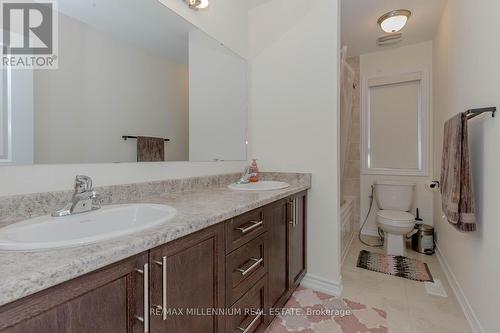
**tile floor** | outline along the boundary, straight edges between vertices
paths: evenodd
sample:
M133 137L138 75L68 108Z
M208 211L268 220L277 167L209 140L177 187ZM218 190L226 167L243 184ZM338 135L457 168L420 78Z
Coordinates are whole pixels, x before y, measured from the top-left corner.
M364 310L360 312L352 311L353 315L341 320L335 317L323 318L319 325L315 317L292 318L287 321L285 316L276 319L266 333L298 332L305 333L332 333L336 332L347 333L387 332L402 333L459 333L472 332L435 256L427 256L408 250L408 256L426 262L434 278L441 279L449 297L445 298L427 294L423 283L361 269L356 267L359 251L365 249L369 251L383 253L383 248L370 248L361 244L356 237L352 243L342 268L343 290L342 297L335 300L325 300L325 296L320 293L314 293L321 301L315 300L320 304L313 305L315 297L311 290L303 289L298 290L287 306L292 308L301 307L331 306L335 304L355 310ZM377 242L376 238L365 237L370 243ZM373 315L377 313L383 314L382 318ZM310 326L304 319L312 321ZM371 316L368 321L367 314Z
M338 298L323 293L300 287L293 295L286 305L285 310L270 326L267 333L288 333L292 332L309 333L387 333L387 313L380 309L367 306L350 300L346 298Z
M355 237L352 243L342 268L343 292L342 297L374 307L379 308L387 312L388 332L401 333L458 333L471 332L470 327L450 287L436 256L428 256L419 254L409 249L407 255L412 258L418 259L427 263L433 277L441 280L448 294L447 298L430 295L426 292L424 283L364 270L356 267L359 251L363 249L373 252L384 253L382 248L370 248L364 245ZM378 239L364 236L371 243L376 243Z

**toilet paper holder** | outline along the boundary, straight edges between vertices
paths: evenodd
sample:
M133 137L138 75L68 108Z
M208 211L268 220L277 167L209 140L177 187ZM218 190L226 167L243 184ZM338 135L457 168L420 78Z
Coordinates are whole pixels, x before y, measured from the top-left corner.
M440 181L434 180L435 181L431 181L431 184L430 182L429 186L431 190L438 189L440 188Z

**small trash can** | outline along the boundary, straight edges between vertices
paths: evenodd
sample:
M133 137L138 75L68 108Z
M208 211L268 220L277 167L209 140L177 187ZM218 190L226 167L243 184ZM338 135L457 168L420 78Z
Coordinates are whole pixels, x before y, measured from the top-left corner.
M435 250L434 239L434 228L431 226L425 224L415 225L415 230L412 239L412 249L417 252L428 255L433 255Z

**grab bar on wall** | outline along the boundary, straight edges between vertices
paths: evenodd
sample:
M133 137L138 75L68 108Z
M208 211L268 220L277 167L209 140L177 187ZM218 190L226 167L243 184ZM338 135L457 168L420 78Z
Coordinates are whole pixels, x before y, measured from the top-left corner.
M122 136L122 137L124 140L131 139L137 139L137 136ZM170 141L170 139L164 139L165 143L166 142Z
M468 120L472 119L484 113L490 112L492 113L492 117L495 117L495 112L496 114L497 108L495 107L487 107L485 108L471 109L465 112L464 113Z

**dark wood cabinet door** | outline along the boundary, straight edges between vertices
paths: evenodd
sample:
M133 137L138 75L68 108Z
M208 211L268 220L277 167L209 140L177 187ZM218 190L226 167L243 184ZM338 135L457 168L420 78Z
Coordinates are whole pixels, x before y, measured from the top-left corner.
M306 193L301 193L292 197L290 203L289 217L290 223L288 224L289 232L289 257L288 261L289 267L289 283L293 289L299 285L306 272L306 227L307 205L307 197Z
M212 311L214 309L223 309L224 305L224 225L220 224L152 250L150 255L151 279L151 333L211 333L222 332L223 317Z
M143 323L135 318L135 316L143 317L144 306L143 289L143 277L135 269L143 269L148 258L147 254L142 254L92 273L83 276L12 303L2 306L0 314L0 332L5 333L100 333L109 333L140 332L144 331Z
M270 205L265 208L265 218L268 226L269 242L269 269L268 273L269 301L270 307L279 307L284 305L286 294L289 289L288 266L288 229L287 208L288 206L286 198Z

